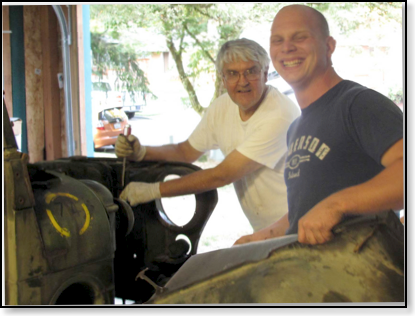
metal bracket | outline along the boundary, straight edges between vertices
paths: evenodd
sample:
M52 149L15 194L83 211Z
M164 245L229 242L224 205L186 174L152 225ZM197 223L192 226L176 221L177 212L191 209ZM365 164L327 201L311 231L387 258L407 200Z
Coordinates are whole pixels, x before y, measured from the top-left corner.
M31 187L30 180L27 169L27 160L28 158L26 154L22 154L21 159L19 160L14 160L10 161L11 168L13 173L14 191L14 209L18 211L19 210L23 210L34 206L35 202L33 192Z
M147 268L139 272L135 279L136 282L138 279L139 278L146 281L152 286L153 286L156 292L156 294L161 294L164 290L164 288L159 286L149 278L145 275L145 272L149 269Z

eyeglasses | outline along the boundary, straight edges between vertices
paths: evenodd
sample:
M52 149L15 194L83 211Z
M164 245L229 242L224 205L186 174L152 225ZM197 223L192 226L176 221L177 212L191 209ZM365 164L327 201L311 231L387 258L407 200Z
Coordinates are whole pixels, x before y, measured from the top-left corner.
M261 73L262 69L256 66L243 72L243 76L249 81L253 81L257 80L261 77ZM238 82L240 78L241 73L233 70L228 70L223 74L223 78L229 83L232 84Z

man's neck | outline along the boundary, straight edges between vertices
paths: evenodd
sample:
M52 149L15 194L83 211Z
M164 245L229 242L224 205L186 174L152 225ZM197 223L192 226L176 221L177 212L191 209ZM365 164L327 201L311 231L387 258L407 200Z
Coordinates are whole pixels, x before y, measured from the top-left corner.
M322 76L304 87L293 87L297 101L301 109L306 109L309 105L317 100L332 88L344 79L338 76L336 72L332 69L326 73Z

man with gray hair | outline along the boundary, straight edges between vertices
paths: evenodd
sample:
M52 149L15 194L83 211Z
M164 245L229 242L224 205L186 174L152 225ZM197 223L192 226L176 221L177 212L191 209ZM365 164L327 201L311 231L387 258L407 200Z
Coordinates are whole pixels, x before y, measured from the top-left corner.
M134 205L151 201L159 198L200 193L233 183L242 208L255 232L264 228L287 213L286 187L284 181L284 162L287 151L286 138L288 127L300 114L299 108L290 99L273 87L266 85L270 60L265 50L256 42L246 39L239 39L224 43L218 54L216 64L218 74L222 76L223 82L227 92L212 102L201 121L188 139L182 143L157 147L141 146L139 140L133 135L126 137L120 135L116 142L115 151L117 157L126 157L132 161L153 160L163 160L192 163L208 150L220 149L225 156L224 160L214 168L198 171L175 180L155 183L146 183L132 182L127 185L120 197Z

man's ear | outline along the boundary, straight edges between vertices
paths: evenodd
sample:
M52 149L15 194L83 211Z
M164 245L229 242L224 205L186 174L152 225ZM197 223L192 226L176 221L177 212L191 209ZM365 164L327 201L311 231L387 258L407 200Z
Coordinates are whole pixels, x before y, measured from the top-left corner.
M333 53L334 53L336 46L336 41L332 36L328 36L326 40L327 50L327 57L330 61Z
M222 74L218 74L221 76L222 82L224 87L226 88L226 84L224 76Z
M268 80L268 76L269 66L267 66L264 71L265 79L266 83Z

